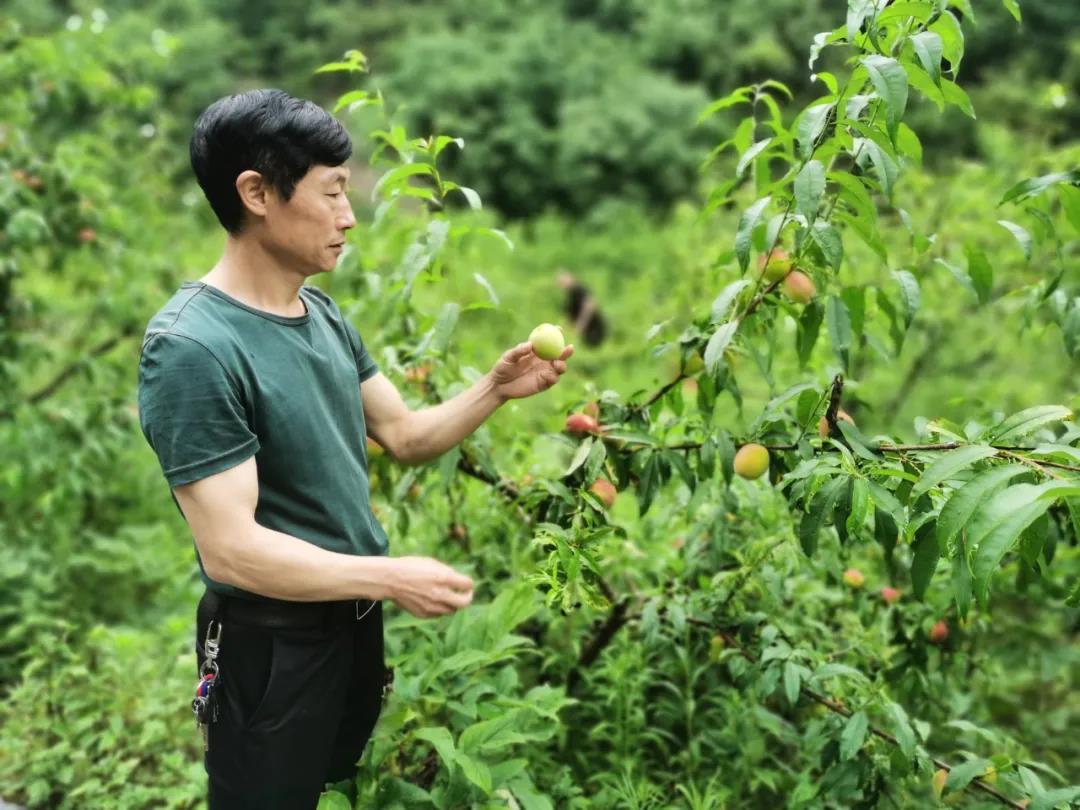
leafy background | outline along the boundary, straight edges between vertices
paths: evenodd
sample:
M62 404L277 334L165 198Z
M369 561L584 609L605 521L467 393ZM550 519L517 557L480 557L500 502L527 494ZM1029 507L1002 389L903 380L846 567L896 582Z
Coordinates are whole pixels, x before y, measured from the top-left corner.
M398 554L428 553L467 571L480 583L475 606L454 618L425 623L394 611L386 635L398 681L354 782L323 794L323 807L933 807L933 773L950 765L942 799L955 806L1066 806L1078 796L1077 669L1077 431L1080 283L1077 267L1080 10L1051 0L1014 3L900 3L877 45L905 71L910 91L895 138L885 128L900 100L854 64L876 48L864 35L822 49L811 80L810 44L875 4L615 0L503 3L251 4L194 0L106 5L15 1L0 19L0 597L0 797L31 807L199 807L206 779L186 699L195 680L194 610L200 591L190 537L139 429L134 394L139 339L147 320L181 281L197 278L217 259L223 240L185 162L191 121L208 102L235 89L274 85L335 108L354 134L354 206L361 221L337 270L310 281L334 296L414 408L453 395L540 321L564 321L554 271L569 267L595 291L613 334L601 348L577 347L572 370L549 395L507 405L462 448L421 469L376 460L375 501ZM868 88L862 132L897 163L895 190L885 194L878 165L857 166L842 125L820 131L814 156L839 155L827 185L844 251L840 263L809 241L799 259L819 287L816 303L803 308L753 282L770 236L743 214L767 194L766 214L780 216L807 161L800 112L827 97L823 72ZM909 38L924 27L941 37L944 71L967 92L939 105ZM775 446L768 482L731 476L734 447L751 438ZM858 425L819 441L815 431L837 373L844 375L842 404ZM882 445L951 443L1044 448L1015 458L980 450L881 452ZM597 400L607 437L565 434L564 417ZM969 482L983 499L950 536L947 503ZM980 568L977 542L1015 513L1031 522L996 534L1003 555ZM351 49L363 51L371 71L313 71ZM609 511L587 489L601 473L621 490ZM423 183L393 174L407 160L431 166ZM464 138L433 157L432 133ZM703 116L711 101L756 99ZM453 182L476 191L484 206L476 211ZM988 592L964 584L972 561ZM839 175L865 185L870 206ZM779 240L795 248L797 222Z

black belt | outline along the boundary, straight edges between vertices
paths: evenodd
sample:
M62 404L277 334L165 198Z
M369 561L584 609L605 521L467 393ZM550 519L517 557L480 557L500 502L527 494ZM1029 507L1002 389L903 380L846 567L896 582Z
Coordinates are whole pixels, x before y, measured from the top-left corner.
M213 615L222 621L231 619L242 624L270 628L297 628L354 624L368 616L375 608L376 601L365 599L318 602L302 602L281 600L261 601L225 596L207 588L203 599Z

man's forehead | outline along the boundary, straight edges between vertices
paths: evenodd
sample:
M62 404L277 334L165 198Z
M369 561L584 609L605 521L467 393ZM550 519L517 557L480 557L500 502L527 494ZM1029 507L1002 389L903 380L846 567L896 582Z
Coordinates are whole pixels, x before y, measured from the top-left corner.
M343 166L335 167L329 167L321 166L316 168L321 181L328 182L335 182L341 180L348 180L350 175L349 170Z

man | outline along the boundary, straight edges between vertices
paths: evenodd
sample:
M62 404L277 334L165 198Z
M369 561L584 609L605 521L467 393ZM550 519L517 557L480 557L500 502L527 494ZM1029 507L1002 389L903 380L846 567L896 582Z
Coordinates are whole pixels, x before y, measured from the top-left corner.
M363 340L329 296L304 281L334 268L354 216L346 196L351 142L343 127L320 107L277 90L259 90L221 98L200 114L190 145L193 171L228 237L221 260L200 280L185 282L148 324L139 363L140 424L157 456L175 502L191 528L205 591L196 613L196 650L202 678L198 690L211 808L313 808L326 783L350 778L379 714L384 684L382 601L389 600L418 617L442 616L466 607L472 600L473 580L431 557L387 557L388 539L370 507L365 435L377 440L397 462L412 464L435 458L467 437L506 400L538 394L557 382L573 349L551 362L538 359L527 342L510 349L473 387L434 407L410 412L393 385L380 373Z

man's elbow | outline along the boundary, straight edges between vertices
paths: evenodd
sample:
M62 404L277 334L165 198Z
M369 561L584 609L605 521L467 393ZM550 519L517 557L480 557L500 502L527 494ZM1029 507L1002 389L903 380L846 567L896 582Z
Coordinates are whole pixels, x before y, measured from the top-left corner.
M406 466L417 464L423 460L410 436L408 420L404 417L399 423L379 431L379 435L374 438L395 463Z

